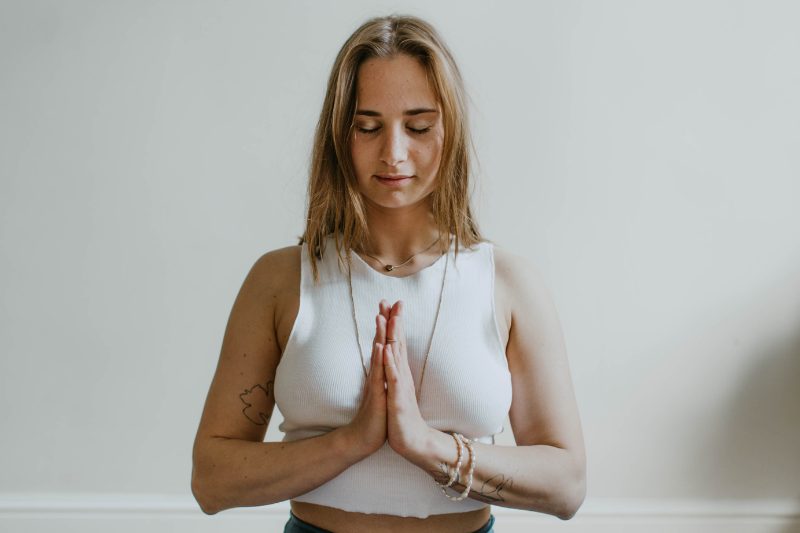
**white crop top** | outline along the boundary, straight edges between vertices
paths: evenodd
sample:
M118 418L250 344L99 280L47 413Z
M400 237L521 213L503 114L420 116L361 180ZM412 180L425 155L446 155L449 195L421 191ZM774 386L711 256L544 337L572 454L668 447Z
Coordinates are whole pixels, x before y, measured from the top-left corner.
M365 380L361 356L368 369L379 301L384 298L392 304L401 299L404 303L404 326L409 364L417 389L437 310L446 260L442 255L434 264L406 277L396 278L379 273L353 252L352 288L362 347L359 355L346 263L340 271L332 233L328 238L322 260L318 260L321 285L315 286L306 244L302 245L300 307L276 373L274 388L275 403L285 419L278 428L285 433L283 441L292 441L324 434L349 423L357 413ZM462 247L454 261L455 244L451 244L441 309L425 372L419 403L421 415L431 428L450 433L454 432L494 445L494 435L500 433L512 399L511 380L494 310L494 267L493 244L484 241L471 250ZM423 518L430 515L463 512L484 508L487 504L467 497L455 503L444 496L432 476L395 453L387 442L378 451L321 486L293 499L360 513L376 513ZM448 488L449 495L459 495Z

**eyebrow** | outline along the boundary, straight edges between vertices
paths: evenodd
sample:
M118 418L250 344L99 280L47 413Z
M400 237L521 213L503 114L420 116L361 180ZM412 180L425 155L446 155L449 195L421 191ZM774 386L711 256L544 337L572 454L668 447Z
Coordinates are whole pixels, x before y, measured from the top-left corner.
M438 110L434 109L426 108L417 108L404 111L403 114L405 116L413 116L426 113L438 113ZM381 117L382 115L378 112L370 110L357 110L355 115L359 115L375 117Z

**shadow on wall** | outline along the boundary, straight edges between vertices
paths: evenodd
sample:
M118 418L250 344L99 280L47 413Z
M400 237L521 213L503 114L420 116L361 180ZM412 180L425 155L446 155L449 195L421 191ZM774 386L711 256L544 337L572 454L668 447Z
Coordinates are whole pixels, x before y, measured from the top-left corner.
M770 289L743 313L725 326L733 349L723 351L734 356L739 352L743 357L732 357L739 365L733 387L725 397L725 402L713 409L715 420L707 420L710 427L701 453L694 454L695 483L706 484L703 491L731 498L800 498L800 268L795 268L792 273ZM719 358L718 365L726 365L726 358ZM785 531L798 531L796 524Z
M758 492L763 498L800 497L800 323L796 335L790 339L776 339L759 347L756 353L757 357L727 413L728 419L718 425L723 429L718 436L718 452L707 458L708 472L714 474L716 484L729 484L732 492L745 492L752 495L754 486L758 488Z

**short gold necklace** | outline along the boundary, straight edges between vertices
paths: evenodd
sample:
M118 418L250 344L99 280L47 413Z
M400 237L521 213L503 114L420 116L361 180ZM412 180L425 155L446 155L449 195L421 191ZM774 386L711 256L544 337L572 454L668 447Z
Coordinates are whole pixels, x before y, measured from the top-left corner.
M433 329L425 357L421 374L419 387L416 392L417 405L419 401L423 379L428 358L440 312L449 261L449 246L445 260L445 267L437 310ZM368 372L366 366L365 361L361 347L360 333L358 327L355 310L355 304L353 294L351 268L349 265L348 270L348 274L354 322L356 327L357 339L360 357L362 362L365 378L368 378Z
M425 252L432 248L438 241L439 243L440 238L424 250L413 255L408 260L403 263L394 266L390 265L383 264L379 259L365 252L364 251L365 255L377 260L384 267L386 271L391 271L396 268L403 266L412 260L415 256Z

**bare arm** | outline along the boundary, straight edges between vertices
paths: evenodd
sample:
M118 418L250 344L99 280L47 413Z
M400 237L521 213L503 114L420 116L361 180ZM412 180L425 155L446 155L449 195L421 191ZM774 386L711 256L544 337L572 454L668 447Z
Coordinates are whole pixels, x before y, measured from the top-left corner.
M565 520L572 518L582 503L586 487L574 457L568 450L549 445L501 446L477 442L472 444L476 457L472 484L468 497L483 502L498 506L533 511L552 515ZM426 450L411 462L423 469L438 483L446 484L456 464L458 454L455 442L451 435L432 429ZM468 450L464 446L461 468L449 494L456 497L465 490L469 479L469 462Z
M262 442L274 408L273 384L280 354L275 325L275 308L279 291L299 290L300 247L291 247L266 254L257 261L246 278L233 306L224 337L220 358L207 398L193 450L192 491L202 510L209 515L232 507L259 506L287 500L310 491L329 481L365 457L359 447L352 446L353 439L347 427L338 428L327 434L291 442Z
M195 445L192 490L202 510L207 514L215 514L220 511L235 507L260 506L287 500L310 491L329 481L357 462L363 459L349 443L344 427L319 436L290 442L258 442L220 437L203 437Z
M512 379L513 396L509 417L518 447L473 443L476 459L472 485L468 497L494 505L546 513L565 520L574 516L583 502L586 492L586 464L583 437L577 405L573 389L561 325L553 302L538 271L529 262L496 248L497 289L511 302L511 323L506 351ZM459 456L453 436L430 428L426 448L409 460L424 470L440 483L446 484ZM469 480L469 460L466 449L461 468L453 487L454 492L463 492Z

